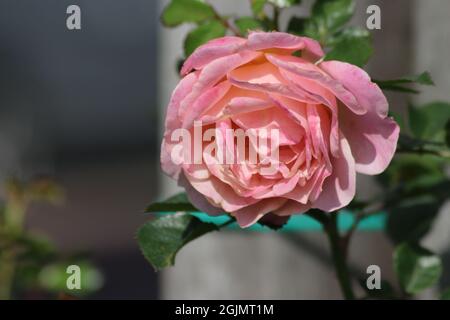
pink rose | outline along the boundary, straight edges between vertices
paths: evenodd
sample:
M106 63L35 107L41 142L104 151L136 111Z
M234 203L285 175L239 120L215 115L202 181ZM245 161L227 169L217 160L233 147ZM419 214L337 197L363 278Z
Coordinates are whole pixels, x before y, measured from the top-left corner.
M379 87L373 83L367 73L354 65L337 61L320 61L324 54L319 44L311 39L278 32L251 32L247 38L227 37L213 40L200 47L186 60L181 71L183 77L173 93L168 107L161 155L162 169L178 181L186 190L190 200L199 209L210 214L231 213L242 227L250 226L262 218L274 218L278 221L286 219L291 215L315 208L329 212L345 207L355 196L355 172L370 175L380 174L386 168L394 155L399 133L399 126L388 116L388 102ZM247 157L240 163L226 163L217 160L218 149L237 154L226 142L236 143L235 138L229 139L224 132L229 129L257 130L261 129L276 130L279 134L276 142L270 135L268 142L278 146L277 159L249 142L248 148L257 148L259 163L251 163ZM178 149L180 139L174 134L179 128L193 134L188 139L194 139L195 130L201 134L210 128L225 134L223 139L214 138L200 143L201 148L213 143L218 148L209 154L203 149L187 162L183 155L195 145ZM275 170L262 170L265 165L276 163Z

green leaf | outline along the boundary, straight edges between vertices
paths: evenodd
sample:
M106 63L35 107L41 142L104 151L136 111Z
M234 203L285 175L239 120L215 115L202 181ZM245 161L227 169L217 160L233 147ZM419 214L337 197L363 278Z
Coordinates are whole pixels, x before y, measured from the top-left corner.
M248 31L251 30L262 30L264 29L260 21L254 18L250 17L242 17L240 18L235 20L235 23L239 30L242 35L247 35Z
M423 73L416 75L408 76L398 79L382 81L379 81L383 84L389 85L393 85L406 84L415 83L423 85L434 85L434 83L429 72L423 72Z
M411 181L404 187L406 195L413 198L417 198L420 196L429 196L438 201L442 204L445 201L450 197L450 181L445 177L444 172L440 172L440 175L429 176L423 175L414 180Z
M293 34L302 35L304 32L304 27L306 19L305 18L295 17L295 16L291 18L288 24L287 31L289 33Z
M151 263L153 267L157 270L174 265L176 254L181 248L191 241L209 232L219 230L215 224L202 222L201 220L191 215L183 213L159 217L146 223L138 230L137 237L141 250L146 259Z
M412 133L414 137L420 138L423 137L423 133L425 132L428 120L427 119L422 117L422 112L416 107L411 106L413 105L408 105L408 123Z
M420 91L415 89L402 86L398 85L387 85L380 83L381 82L377 80L373 80L374 83L378 84L381 89L387 91L401 92L404 93L419 94L420 92Z
M185 55L188 56L198 47L203 44L211 40L217 38L222 37L226 34L226 29L224 25L220 22L215 20L205 22L205 23L199 26L195 29L188 33L184 43Z
M352 0L317 0L312 9L312 15L305 25L305 34L318 40L323 44L327 44L330 37L341 29L351 18L354 12L355 6L355 2Z
M379 176L381 181L385 186L390 187L399 185L407 189L421 179L426 178L431 178L437 181L444 178L443 170L443 165L445 162L441 159L431 155L409 154L398 154L393 160L385 172ZM403 135L399 141L399 147L401 147L405 144ZM414 147L414 141L406 143L411 145L410 149Z
M264 8L267 1L268 0L251 0L251 8L254 16L260 19L264 17Z
M443 292L440 296L440 299L443 300L450 300L450 288L449 288Z
M426 198L418 203L408 203L395 207L389 211L386 228L387 235L396 243L407 242L417 242L430 231L435 217L436 217L441 206L441 203L433 199Z
M203 1L199 0L171 0L171 2L167 5L163 11L161 19L164 25L168 27L174 27L179 25L183 23L198 23L215 17L215 13L211 6Z
M365 30L353 28L349 28L345 30L332 41L334 45L331 51L327 53L325 60L337 60L346 62L362 67L366 65L373 53L372 41L370 33Z
M408 79L407 77L406 81L410 81L415 82L419 84L426 85L435 85L434 81L433 81L431 76L429 72L424 72L416 76Z
M413 88L406 87L405 84L411 84L415 83L423 85L434 85L434 83L429 72L424 72L417 75L403 77L403 78L391 80L372 80L378 84L381 89L386 90L417 94L421 92Z
M404 132L405 128L405 123L403 114L390 110L389 112L389 116L392 117L399 126L400 128L400 132Z
M286 8L291 6L296 5L301 3L301 0L266 0L270 3L280 8Z
M435 85L434 81L433 81L431 76L429 72L424 72L420 74L419 75L408 78L405 79L406 82L414 82L423 85L428 85L432 86Z
M394 252L394 268L399 280L401 287L409 294L416 294L434 285L438 280L442 273L442 263L439 257L427 250L416 245L412 245L405 243L397 247Z
M160 202L156 202L150 205L146 208L145 212L150 213L172 213L180 211L189 212L198 212L199 210L192 205L187 197L186 193L180 193L173 196L164 201Z
M444 142L446 133L445 130L447 123L450 119L450 103L442 102L433 102L417 107L409 107L409 122L410 128L415 137L423 139L430 139Z

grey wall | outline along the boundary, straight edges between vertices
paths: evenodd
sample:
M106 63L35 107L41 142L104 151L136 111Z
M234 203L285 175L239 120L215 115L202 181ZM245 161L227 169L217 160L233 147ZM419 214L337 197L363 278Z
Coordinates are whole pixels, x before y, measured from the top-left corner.
M14 174L26 179L36 174L51 174L66 190L66 203L60 207L36 205L31 208L26 227L33 232L47 235L54 240L64 255L84 251L99 265L105 276L105 288L95 297L104 298L153 298L157 297L156 276L150 265L141 256L134 237L137 227L146 220L142 213L147 204L157 197L158 189L158 164L157 51L157 30L159 11L155 1L139 0L38 0L2 0L0 7L0 179ZM69 4L78 4L81 8L82 30L69 32L66 27L66 9Z

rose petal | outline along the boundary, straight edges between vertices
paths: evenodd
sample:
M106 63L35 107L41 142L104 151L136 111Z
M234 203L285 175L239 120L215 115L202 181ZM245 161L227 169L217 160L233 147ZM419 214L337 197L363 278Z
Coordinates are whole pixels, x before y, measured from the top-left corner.
M346 206L354 197L356 188L355 187L356 182L355 165L354 159L352 155L350 147L345 137L341 135L340 144L340 153L338 158L333 157L332 162L333 172L324 182L322 191L316 201L312 205L312 207L320 209L324 211L331 212Z
M193 87L190 93L181 103L178 112L179 117L183 118L186 111L190 108L197 98L223 78L227 73L243 64L248 63L260 55L260 53L248 51L244 51L238 53L220 58L217 59L205 66L200 72L198 78Z
M195 207L203 212L216 216L217 215L221 215L225 214L224 209L214 206L208 201L206 197L193 188L183 173L179 176L178 185L184 188L187 194L189 200Z
M216 59L236 53L241 50L247 41L246 39L238 37L229 36L221 38L218 39L214 39L199 47L190 55L184 63L180 72L181 75L183 76L187 74L193 69L200 69Z
M257 199L241 197L237 195L233 188L226 184L221 181L212 175L206 179L197 179L193 177L193 175L185 171L184 172L187 179L192 186L196 190L210 200L213 205L219 207L223 208L227 212L233 212L248 206L257 202Z
M282 198L273 198L269 199L262 200L252 205L239 210L235 211L231 213L236 219L241 228L245 228L250 226L254 224L266 214L272 211L279 209L287 200Z
M302 204L297 202L293 200L288 200L283 206L278 209L273 211L274 214L280 216L289 216L295 214L299 214L307 212L311 207L310 204Z
M345 62L335 61L326 61L319 64L320 68L328 73L332 77L337 80L348 90L355 96L359 104L367 111L375 111L382 118L386 117L388 113L388 103L386 98L378 85L372 82L368 74L363 70L358 67Z
M258 142L269 141L271 137L271 134L278 134L279 140L278 145L291 145L299 143L302 137L299 133L302 129L297 122L294 121L283 112L276 108L270 108L258 111L246 113L242 113L232 116L232 120L242 129L247 130L256 129L255 133L259 139ZM266 141L264 139L263 133L267 135ZM278 131L271 131L276 130Z
M165 123L166 133L170 134L173 129L180 128L181 122L178 116L178 110L183 99L190 94L198 78L198 73L192 73L180 80L180 81L174 90L170 99L166 114Z
M331 112L332 118L331 122L330 147L331 153L336 156L338 152L339 145L338 128L338 110L336 98L329 90L323 87L319 84L315 82L299 76L293 73L283 69L280 69L280 72L283 77L291 82L295 86L300 88L308 93L311 97L313 99L319 102L328 107Z
M189 109L185 113L182 125L183 128L190 128L193 124L194 121L198 119L201 114L205 112L221 99L227 93L231 86L229 82L224 81L211 88L206 90L203 94L201 94Z
M293 51L300 50L304 50L305 55L312 61L315 61L323 57L324 53L319 43L315 40L281 32L250 32L246 47L250 50L261 50L277 48L284 49L289 49Z
M273 106L270 100L266 99L262 99L249 97L234 97L230 101L223 111L224 115L238 115L238 114L251 112L260 111L267 109Z
M395 152L399 134L399 127L392 119L386 118L388 111L388 103L386 98L380 88L376 84L371 82L369 75L363 70L353 65L347 63L336 61L328 61L320 64L320 67L333 77L338 80L349 90L353 93L358 101L369 112L363 116L356 116L344 109L341 113L342 114L340 124L345 135L348 140L354 157L356 162L356 170L361 173L368 174L378 174L384 171L390 162Z
M384 171L391 161L394 156L399 136L400 129L396 122L390 118L380 118L379 115L372 111L362 116L355 115L351 111L343 109L341 115L340 127L343 133L347 139L350 145L352 153L355 159L357 172L369 175L374 175L379 174Z
M310 62L294 56L285 56L270 54L266 54L267 59L272 63L280 68L284 69L304 78L315 81L329 90L334 93L336 97L342 101L346 105L356 114L363 114L367 112L367 109L358 102L353 93L348 90L337 80L332 77Z

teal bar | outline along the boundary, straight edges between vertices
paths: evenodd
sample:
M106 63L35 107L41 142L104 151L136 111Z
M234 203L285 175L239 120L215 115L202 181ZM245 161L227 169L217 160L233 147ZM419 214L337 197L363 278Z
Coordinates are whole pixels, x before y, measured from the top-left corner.
M293 215L286 225L281 230L286 232L305 231L318 231L322 230L322 226L314 219L306 215ZM379 213L366 218L360 222L358 230L369 231L375 231L384 229L386 222L386 215L383 211ZM339 230L348 230L353 224L354 216L349 210L341 210L339 216L338 220ZM225 215L219 216L210 216L204 213L197 212L199 213L191 213L205 222L210 222L219 225L226 222L230 219ZM266 232L271 230L270 228L256 224L244 230ZM235 223L227 227L229 229L240 229Z

